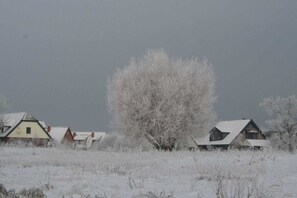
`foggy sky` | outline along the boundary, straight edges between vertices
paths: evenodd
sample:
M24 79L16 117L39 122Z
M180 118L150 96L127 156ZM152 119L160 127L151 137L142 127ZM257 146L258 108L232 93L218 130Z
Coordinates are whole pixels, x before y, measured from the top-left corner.
M293 0L282 1L270 0L229 1L171 0L110 0L102 1L98 0L88 1L74 0L22 1L0 0L0 94L6 97L8 104L6 113L25 111L53 126L69 126L74 130L86 131L90 130L101 131L110 131L110 118L106 106L106 83L117 67L124 67L129 61L130 57L140 57L149 48L163 48L171 56L186 58L196 56L201 58L206 57L213 65L216 77L216 89L217 101L215 108L219 120L253 118L258 125L262 126L267 117L258 105L266 96L287 96L297 93L297 1Z

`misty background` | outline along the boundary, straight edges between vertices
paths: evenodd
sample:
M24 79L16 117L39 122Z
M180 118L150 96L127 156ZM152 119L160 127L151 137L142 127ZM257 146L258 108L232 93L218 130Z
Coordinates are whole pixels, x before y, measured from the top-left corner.
M163 48L171 56L186 58L196 56L201 58L206 57L213 66L216 77L216 89L217 101L215 108L219 120L251 118L261 127L267 118L264 112L258 105L265 97L274 96L284 97L297 93L297 0L282 1L270 0L230 1L166 0L162 1L140 0L103 1L99 0L54 0L46 1L0 0L0 94L6 97L8 104L6 113L25 111L53 126L70 126L73 131L109 131L111 118L106 108L106 86L107 80L117 68L127 65L131 57L141 57L148 48Z

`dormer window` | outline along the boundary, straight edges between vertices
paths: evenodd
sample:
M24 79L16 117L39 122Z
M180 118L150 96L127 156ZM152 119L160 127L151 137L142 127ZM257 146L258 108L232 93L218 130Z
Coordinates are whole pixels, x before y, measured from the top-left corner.
M219 141L224 139L228 134L229 133L218 131L220 130L214 129L213 129L210 134L210 141Z
M7 126L0 126L0 133L3 133L9 129L9 127Z

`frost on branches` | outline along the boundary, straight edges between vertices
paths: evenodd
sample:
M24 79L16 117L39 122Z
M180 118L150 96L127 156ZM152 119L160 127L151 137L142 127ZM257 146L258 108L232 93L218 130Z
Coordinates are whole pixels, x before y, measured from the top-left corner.
M215 100L214 91L214 74L212 68L206 60L200 61L196 58L183 60L170 58L163 50L150 50L139 60L131 59L130 64L123 69L118 69L108 84L108 103L109 109L112 114L115 127L126 135L136 139L143 137L158 149L167 150L172 150L177 143L184 143L189 136L196 137L203 134L213 122L214 118L213 108L213 104Z
M267 121L271 131L275 132L272 137L272 141L274 141L279 148L291 151L291 152L296 149L296 143L297 137L296 139L297 127L297 99L295 95L286 98L282 98L278 97L274 99L275 98L268 98L264 99L260 106L262 106L268 114L269 116L273 117L271 120Z

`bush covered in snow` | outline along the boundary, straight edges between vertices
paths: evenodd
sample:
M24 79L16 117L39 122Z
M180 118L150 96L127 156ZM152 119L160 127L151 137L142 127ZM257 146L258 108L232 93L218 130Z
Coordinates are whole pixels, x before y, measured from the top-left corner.
M20 192L16 193L14 189L8 190L5 188L3 184L0 184L0 198L44 198L46 197L42 190L42 189L37 188L23 189Z
M90 149L92 150L103 151L111 151L115 152L122 151L148 151L153 149L151 144L150 144L142 138L136 139L136 140L130 137L120 135L116 134L111 134L99 141L94 143Z

